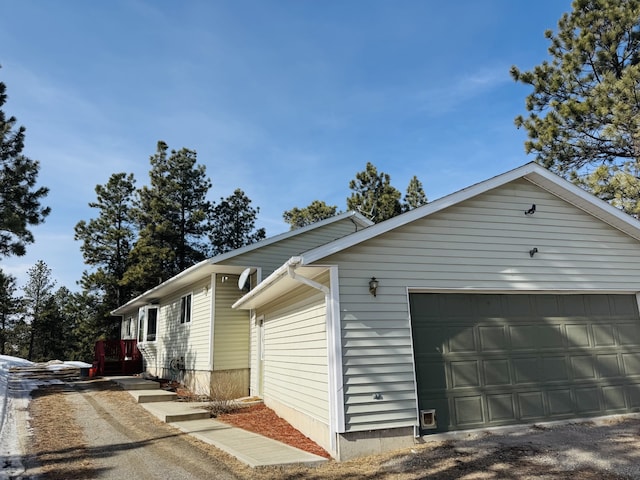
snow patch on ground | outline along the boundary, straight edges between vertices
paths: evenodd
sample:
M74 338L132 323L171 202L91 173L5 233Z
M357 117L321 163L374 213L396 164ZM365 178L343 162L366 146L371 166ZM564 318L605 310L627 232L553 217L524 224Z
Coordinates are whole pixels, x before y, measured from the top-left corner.
M0 355L0 480L20 478L25 471L23 459L26 454L26 449L29 432L29 425L28 408L32 391L43 385L56 383L60 383L59 379L29 378L19 370L34 367L40 367L53 372L58 372L65 369L81 369L90 368L92 365L82 362L65 362L55 361L44 364L37 364L21 358Z

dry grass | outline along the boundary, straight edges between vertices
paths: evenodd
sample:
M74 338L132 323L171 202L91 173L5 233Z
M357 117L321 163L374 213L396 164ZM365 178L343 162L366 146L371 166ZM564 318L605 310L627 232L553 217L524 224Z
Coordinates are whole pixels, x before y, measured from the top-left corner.
M94 471L94 467L86 452L87 445L84 439L82 430L76 423L73 410L65 399L65 390L68 388L63 385L53 385L46 388L35 390L32 394L33 400L29 403L30 425L36 434L31 438L30 453L47 479L58 480L69 480L91 478L86 476L88 472Z

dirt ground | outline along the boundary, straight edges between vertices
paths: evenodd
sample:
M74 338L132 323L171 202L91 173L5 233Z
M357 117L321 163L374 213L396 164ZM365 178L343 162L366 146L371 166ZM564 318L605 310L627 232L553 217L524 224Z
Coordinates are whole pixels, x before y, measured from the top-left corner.
M197 478L227 478L264 480L337 479L358 480L372 479L381 480L454 479L470 480L491 479L524 479L620 480L640 478L640 420L630 418L547 427L522 428L519 432L509 434L483 433L472 435L460 435L454 439L417 445L413 448L342 462L331 461L319 467L250 468L215 448L192 438L159 421L134 402L131 396L112 384L95 382L90 390L82 391L77 385L51 386L36 392L30 406L32 436L30 464L38 466L43 479L76 479L109 478L101 475L100 461L87 435L86 418L78 419L73 394L91 395L91 402L101 405L117 416L118 424L140 437L143 445L153 445L153 439L179 436L191 455L195 454L211 475ZM245 423L245 427L252 427L251 416L257 409L248 409L235 415L234 423ZM295 436L286 441L294 444L303 440ZM152 439L145 444L144 435L152 435ZM171 453L178 459L182 459L180 451ZM285 432L286 428L282 426L278 430ZM173 444L172 449L181 448Z

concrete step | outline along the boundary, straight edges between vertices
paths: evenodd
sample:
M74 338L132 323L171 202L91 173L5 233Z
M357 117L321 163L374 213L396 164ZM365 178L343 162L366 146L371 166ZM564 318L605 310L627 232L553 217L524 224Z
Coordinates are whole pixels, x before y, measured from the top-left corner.
M130 390L129 393L133 396L137 403L169 402L174 400L178 397L176 393L158 389L152 390Z
M107 377L112 381L119 385L126 390L153 390L160 389L160 383L156 381L151 380L147 380L143 378L139 377L121 376L115 377Z
M174 401L170 402L159 402L141 403L142 407L161 420L167 423L178 422L193 420L209 419L211 416L210 411L206 409L208 402L183 402Z

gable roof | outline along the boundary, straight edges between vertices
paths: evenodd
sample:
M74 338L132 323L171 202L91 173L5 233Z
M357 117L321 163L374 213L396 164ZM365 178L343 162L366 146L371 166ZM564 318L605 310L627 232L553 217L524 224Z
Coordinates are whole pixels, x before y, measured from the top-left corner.
M240 274L248 266L240 266L222 265L221 263L227 260L307 232L347 219L352 221L357 227L364 228L371 227L374 223L355 211L348 211L306 226L279 234L249 245L204 260L188 268L155 287L147 291L112 311L111 315L122 315L131 309L152 303L172 292L193 283L214 273Z
M235 303L232 308L253 308L262 303L283 294L286 289L283 279L288 268L295 268L321 266L315 262L365 241L430 215L518 179L525 179L630 236L640 242L640 222L627 214L535 163L531 162L512 170L466 188L405 213L362 230L351 234L293 257L280 268ZM282 285L274 287L278 282Z
M362 242L427 216L518 179L523 178L632 237L640 241L640 222L634 218L534 162L531 162L510 171L471 186L368 228L308 251L299 256L304 266Z

